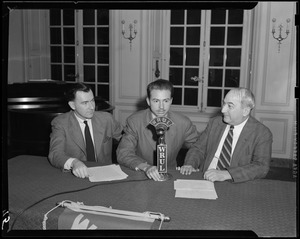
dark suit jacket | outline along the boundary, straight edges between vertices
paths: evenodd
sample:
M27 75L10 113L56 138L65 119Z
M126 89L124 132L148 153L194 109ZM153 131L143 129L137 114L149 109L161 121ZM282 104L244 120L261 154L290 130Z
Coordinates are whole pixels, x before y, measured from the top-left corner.
M156 141L153 137L152 131L147 127L152 118L150 109L146 109L137 112L127 118L126 125L124 130L125 134L123 136L117 149L117 159L119 163L133 169L142 163L147 163L154 166L156 163L155 157L156 145ZM183 146L188 148L194 143L195 143L198 137L198 133L196 128L188 117L174 112L169 111L167 117L171 119L174 123L165 134L165 139L167 146L167 167L175 168L177 165L176 158L179 151Z
M52 165L59 168L63 168L66 161L70 158L76 158L82 161L86 161L86 149L83 135L78 121L75 116L73 111L71 111L60 115L53 119L51 123L52 127L52 131L50 135L50 146L48 158ZM98 111L95 111L92 121L96 161L101 162L103 165L112 163L111 152L112 154L112 144L113 138L120 140L123 127L114 119L110 113Z
M227 169L231 175L234 182L241 182L265 177L269 170L269 166L272 150L272 143L273 139L271 131L265 126L254 118L250 116L240 135L232 156L230 167ZM222 116L218 116L211 119L206 128L200 135L199 139L187 153L185 161L185 165L191 165L195 168L200 168L200 171L204 173L208 168L214 156L219 144L221 138L225 129L226 125L222 120Z

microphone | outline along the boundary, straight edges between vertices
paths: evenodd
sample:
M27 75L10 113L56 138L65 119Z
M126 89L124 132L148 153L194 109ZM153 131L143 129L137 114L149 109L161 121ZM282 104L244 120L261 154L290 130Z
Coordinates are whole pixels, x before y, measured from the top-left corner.
M149 123L155 127L157 136L158 136L157 153L157 167L159 174L160 172L161 180L159 181L164 181L169 180L172 176L168 173L167 172L167 145L165 141L165 134L169 127L174 124L169 118L165 117L158 117L151 120Z

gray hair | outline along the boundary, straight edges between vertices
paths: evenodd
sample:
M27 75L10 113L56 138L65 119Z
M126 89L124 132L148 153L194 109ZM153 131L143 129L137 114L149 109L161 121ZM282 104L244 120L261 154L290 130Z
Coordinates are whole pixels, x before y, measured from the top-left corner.
M255 106L255 98L253 94L250 90L246 88L241 87L239 88L235 88L231 90L232 93L238 96L241 102L241 104L243 108L248 107L251 109L253 109Z

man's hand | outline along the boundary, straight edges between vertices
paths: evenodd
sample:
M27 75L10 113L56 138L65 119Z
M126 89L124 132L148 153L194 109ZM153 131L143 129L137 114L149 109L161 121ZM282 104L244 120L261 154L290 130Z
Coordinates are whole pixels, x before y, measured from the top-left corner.
M153 179L155 181L160 181L161 179L160 175L156 166L153 166L149 165L144 171L147 176L149 179Z
M226 170L208 169L204 174L204 179L214 182L215 181L223 181L227 180L232 179L232 178L228 171Z
M88 173L87 172L87 168L85 164L81 161L77 159L75 159L72 163L71 167L72 169L72 173L77 177L82 178L89 177Z
M189 175L193 172L197 172L200 170L198 169L193 168L191 165L182 165L184 166L180 167L180 173L184 175Z

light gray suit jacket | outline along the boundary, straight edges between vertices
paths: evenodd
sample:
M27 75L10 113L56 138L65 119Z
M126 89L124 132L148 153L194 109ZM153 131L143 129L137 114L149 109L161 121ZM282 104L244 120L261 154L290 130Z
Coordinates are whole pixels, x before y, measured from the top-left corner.
M271 131L264 125L254 118L250 116L241 133L233 153L230 167L226 169L231 175L234 182L242 182L265 177L269 170L269 166L271 157L273 137ZM226 126L222 119L222 116L217 116L210 120L205 130L200 135L199 139L187 153L184 165L191 165L195 168L200 168L200 172L204 173L208 168L214 156Z
M150 165L154 165L156 160L155 161L156 142L153 138L153 132L147 127L152 118L150 109L146 109L137 112L127 118L126 125L124 130L125 134L123 136L117 149L117 159L119 163L133 169L142 163L147 163ZM198 135L198 131L189 118L181 114L169 111L167 117L171 119L174 123L165 134L165 139L167 146L167 168L171 167L175 169L177 165L176 158L179 151L182 147L190 148L191 145L196 142Z
M70 158L76 158L82 161L86 161L86 149L83 135L78 121L73 111L71 111L66 113L59 115L53 119L51 123L52 127L52 131L50 135L50 145L48 158L51 164L56 167L63 169L65 162ZM101 162L102 165L111 164L112 160L111 156L112 150L112 139L114 138L118 140L121 138L122 131L123 129L119 122L114 119L110 113L99 111L95 111L92 121L96 161Z

